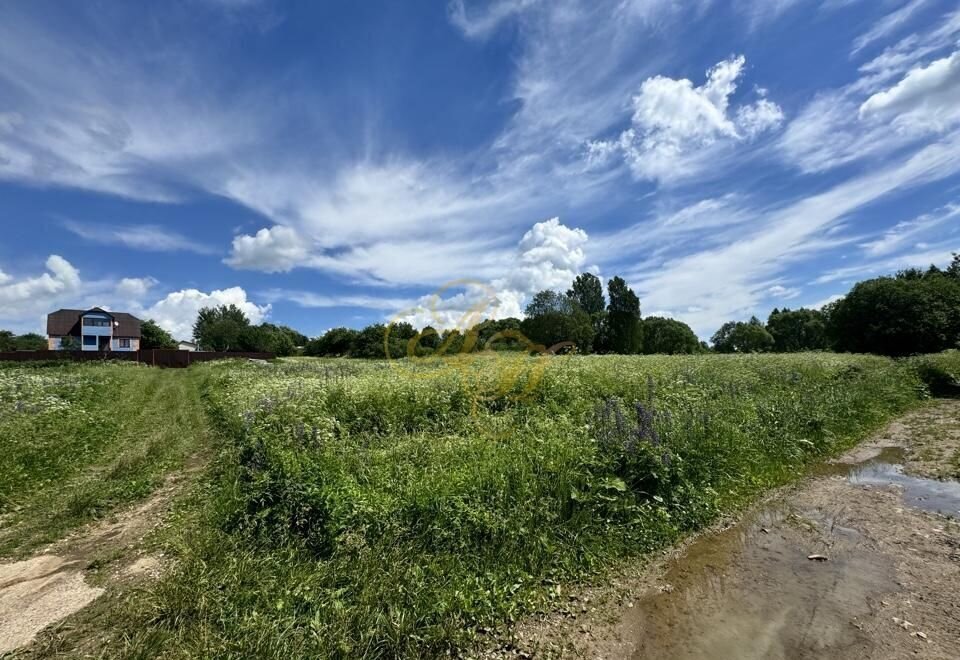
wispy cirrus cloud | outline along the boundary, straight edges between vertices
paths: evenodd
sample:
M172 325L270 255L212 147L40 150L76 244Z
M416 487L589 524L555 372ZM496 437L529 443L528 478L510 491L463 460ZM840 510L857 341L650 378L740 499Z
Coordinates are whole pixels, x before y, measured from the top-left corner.
M185 251L203 255L213 255L219 253L215 248L193 240L168 228L156 225L151 225L86 223L64 218L61 222L63 227L75 235L87 241L107 245L121 246L136 250L159 252Z
M870 45L887 37L899 30L920 10L930 3L930 0L909 0L906 4L887 14L873 25L870 29L854 41L851 55L855 55Z

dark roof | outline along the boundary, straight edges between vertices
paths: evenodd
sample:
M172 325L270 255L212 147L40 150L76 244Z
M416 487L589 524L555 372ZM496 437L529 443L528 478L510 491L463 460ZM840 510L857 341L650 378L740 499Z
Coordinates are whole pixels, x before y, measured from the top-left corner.
M81 310L61 309L48 315L47 324L47 335L52 336L63 336L70 335L79 337L81 333L80 319L82 315L91 312L103 313L112 317L117 324L112 334L116 337L122 337L141 338L141 320L128 313L116 312L109 312L100 308L94 308L87 310Z

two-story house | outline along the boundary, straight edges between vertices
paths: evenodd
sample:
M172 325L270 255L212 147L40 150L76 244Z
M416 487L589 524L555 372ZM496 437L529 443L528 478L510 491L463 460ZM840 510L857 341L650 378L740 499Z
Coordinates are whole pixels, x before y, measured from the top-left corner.
M48 345L50 350L60 350L64 348L88 351L139 351L141 336L141 320L129 314L120 312L109 312L100 308L94 308L89 310L74 310L62 309L48 315L47 322Z

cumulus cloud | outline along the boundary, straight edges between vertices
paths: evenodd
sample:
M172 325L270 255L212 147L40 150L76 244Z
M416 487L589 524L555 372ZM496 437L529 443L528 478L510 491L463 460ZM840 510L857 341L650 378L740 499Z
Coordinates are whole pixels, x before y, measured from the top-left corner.
M143 299L152 287L157 284L157 280L151 277L137 278L131 278L127 277L120 280L115 287L115 291L118 296L124 299L135 300L139 301Z
M552 218L535 224L520 240L514 253L513 264L504 274L489 281L461 280L452 282L433 294L421 297L413 308L399 312L395 318L409 322L418 327L429 325L439 328L468 327L486 318L522 317L525 304L535 292L546 289L559 290L567 288L575 277L584 270L585 258L584 248L589 238L583 229L567 227L558 218Z
M28 277L20 280L16 280L10 276L5 274L0 279L0 306L7 307L6 311L9 315L9 310L24 302L33 305L36 301L48 298L56 298L77 290L80 285L79 271L60 255L51 255L46 261L47 272L35 277Z
M59 308L90 308L95 306L129 312L143 319L152 318L177 337L186 338L192 336L192 326L200 308L224 304L235 304L245 312L252 323L259 323L269 316L271 309L269 304L259 305L249 300L244 289L235 287L212 291L208 293L193 289L186 289L169 293L151 305L149 301L151 292L159 284L153 277L126 277L119 279L84 280L76 267L59 255L51 255L46 261L46 272L32 276L16 277L0 272L0 327L18 332L44 332L46 315Z
M191 338L193 326L200 308L233 304L240 308L252 324L260 324L270 315L271 305L258 305L248 299L246 291L239 286L206 293L196 289L185 289L167 294L165 297L140 312L143 318L151 318L178 339Z
M273 272L287 272L295 267L309 264L309 250L305 240L294 230L281 224L270 228L263 228L254 235L242 235L234 237L231 255L224 262L237 268Z
M859 108L860 119L876 118L892 120L895 126L909 130L926 130L941 131L960 121L960 51L956 51L952 55L913 69L893 87L879 92L869 97Z
M743 140L752 139L780 125L784 117L781 107L766 98L760 98L755 104L739 107L732 117L728 113L730 99L736 90L746 62L742 55L721 62L708 70L706 83L696 88L690 80L655 76L644 81L638 94L633 97L631 125L614 140L591 141L587 145L587 162L594 165L619 152L636 178L665 181L681 178L700 170L712 147L730 145Z

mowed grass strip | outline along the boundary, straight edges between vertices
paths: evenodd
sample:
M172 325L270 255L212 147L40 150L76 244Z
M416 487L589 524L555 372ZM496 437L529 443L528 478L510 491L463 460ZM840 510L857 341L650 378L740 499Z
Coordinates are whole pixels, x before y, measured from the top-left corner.
M182 468L190 457L209 450L210 430L201 396L202 373L186 370L164 370L119 363L94 364L6 365L0 368L0 405L5 413L0 420L0 509L3 522L0 532L0 555L22 555L59 538L85 523L104 516L147 496L164 482L165 476Z

